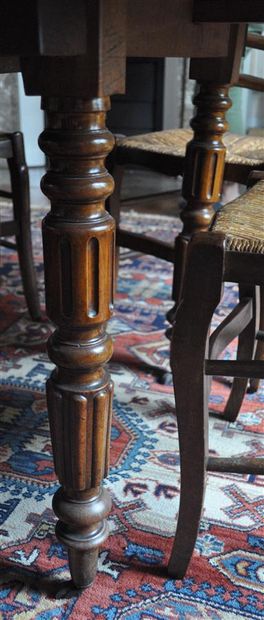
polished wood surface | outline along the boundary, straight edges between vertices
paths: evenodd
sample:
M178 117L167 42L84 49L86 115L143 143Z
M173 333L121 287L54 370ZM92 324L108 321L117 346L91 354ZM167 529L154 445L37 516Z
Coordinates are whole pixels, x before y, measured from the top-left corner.
M228 125L225 119L226 113L231 106L231 101L228 95L228 87L205 81L200 83L200 93L193 99L196 106L196 115L190 122L195 134L187 146L183 182L183 196L186 200L186 205L181 214L183 225L182 233L175 240L175 263L173 289L173 298L177 306L181 299L187 248L189 241L193 233L207 230L211 222L214 212L214 205L220 201L223 181L225 156L225 147L222 139Z
M104 200L112 190L112 180L104 166L104 160L113 145L113 138L105 126L105 116L110 104L108 98L89 100L62 100L53 98L42 101L47 115L47 126L38 143L49 159L50 167L42 182L42 189L51 201L51 211L43 221L43 233L47 314L59 328L51 336L48 346L50 358L57 366L47 386L48 407L56 472L62 487L55 495L53 503L54 510L59 519L56 529L58 538L69 548L69 560L76 586L88 585L95 576L99 546L107 538L108 530L105 518L109 513L111 502L107 491L101 489L101 483L108 471L111 417L112 383L104 365L112 355L112 343L105 330L107 321L112 314L113 302L114 221L104 208Z
M230 24L204 24L196 24L192 22L192 0L153 0L149 1L135 0L127 0L127 56L165 56L169 57L178 56L198 57L225 56L228 52L228 40L230 29Z
M244 74L244 73L239 76L239 80L236 84L237 86L249 89L252 89L256 91L263 92L264 90L264 79L259 77L253 76L249 74Z
M211 246L209 242L203 246L203 254L199 253L199 247L193 246L188 262L188 269L186 273L185 286L183 302L179 307L177 314L177 319L174 325L171 346L171 364L176 395L176 411L179 437L181 480L180 503L176 534L169 564L169 571L171 575L182 578L186 572L197 536L198 532L206 481L206 461L208 450L208 422L207 409L208 381L204 376L204 361L208 330L212 315L221 298L221 289L223 270L223 260L221 251L212 253ZM201 286L201 276L205 270L210 280L210 294L207 300L207 287ZM186 377L190 378L190 372L192 377L192 389L186 389Z

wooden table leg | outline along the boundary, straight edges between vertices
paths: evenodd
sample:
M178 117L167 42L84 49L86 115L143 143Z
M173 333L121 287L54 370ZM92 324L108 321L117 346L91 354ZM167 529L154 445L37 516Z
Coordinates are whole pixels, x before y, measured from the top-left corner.
M57 327L48 344L50 358L56 366L47 384L48 408L56 473L62 486L55 494L53 508L59 519L56 529L58 539L68 547L70 571L76 587L87 587L96 576L98 548L108 536L106 517L111 507L110 495L100 485L108 470L112 385L104 365L112 354L112 343L105 331L107 321L111 315L113 306L114 221L104 209L104 200L113 190L113 182L104 165L105 158L113 147L113 138L105 126L105 114L109 106L109 98L82 99L49 97L42 101L47 117L47 127L39 138L40 147L49 158L50 168L42 181L42 189L51 201L51 210L44 220L43 229L47 314Z
M186 205L181 214L183 228L175 243L175 262L173 292L173 297L177 306L181 299L187 248L189 240L193 233L207 230L211 222L214 212L214 205L220 201L222 190L225 156L225 146L222 140L224 134L228 127L225 115L231 105L231 101L228 95L228 86L210 82L201 82L200 91L194 99L194 103L196 107L196 113L191 122L191 126L194 131L193 139L187 145L183 183L183 197L187 200Z
M174 319L176 309L182 297L182 290L187 248L190 237L193 233L208 230L214 211L214 205L219 202L221 195L224 170L225 148L222 138L228 127L225 117L226 113L231 106L231 101L228 95L229 86L237 82L239 75L240 63L245 41L245 26L241 24L233 24L230 29L227 56L222 58L192 59L190 66L190 77L198 82L200 89L194 100L196 107L196 113L190 125L194 131L194 136L187 146L183 184L183 195L187 202L186 206L182 212L183 230L176 240L175 249L175 263L173 293L175 307L170 314L170 321Z

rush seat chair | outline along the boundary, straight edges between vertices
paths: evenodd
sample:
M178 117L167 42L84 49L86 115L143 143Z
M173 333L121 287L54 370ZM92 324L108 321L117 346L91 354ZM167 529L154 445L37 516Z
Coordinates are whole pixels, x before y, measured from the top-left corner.
M175 539L168 569L173 577L182 578L185 574L194 549L202 511L207 471L264 474L264 458L235 457L231 458L211 457L208 453L208 397L210 376L229 376L234 378L230 396L223 416L233 421L240 409L249 377L264 378L264 360L254 359L256 337L263 339L264 333L259 330L259 287L264 287L264 179L257 183L242 196L221 208L216 214L209 232L197 233L189 243L182 299L177 311L172 332L171 351L171 364L174 384L179 438L181 479L180 505ZM212 316L221 299L224 281L239 283L240 296L238 304L210 337L209 333ZM218 359L224 349L238 335L237 360Z

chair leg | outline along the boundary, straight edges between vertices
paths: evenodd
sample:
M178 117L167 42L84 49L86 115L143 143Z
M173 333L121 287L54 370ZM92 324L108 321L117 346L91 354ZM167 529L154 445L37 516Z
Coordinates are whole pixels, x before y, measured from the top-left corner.
M259 323L259 287L239 285L239 295L240 299L248 297L253 297L253 314L252 319L244 330L240 334L238 338L237 356L237 360L249 360L253 358L256 346L256 335ZM227 420L231 422L235 421L241 408L242 402L246 392L248 383L248 378L242 377L234 377L229 397L226 404L223 417Z
M207 378L201 375L190 391L191 397L186 403L186 394L191 373L190 366L186 370L186 374L180 377L175 369L173 373L176 393L176 413L178 426L181 473L181 482L180 501L176 533L167 572L172 576L179 579L184 577L193 552L198 532L202 509L206 480L206 464L208 447L207 430L207 404L206 400L207 392ZM172 347L173 354L175 341L173 336ZM182 356L177 346L177 355Z
M17 250L24 292L30 315L33 320L38 320L41 316L37 286L36 276L33 261L30 225L29 179L28 178L28 169L25 161L24 152L23 136L19 131L11 135L13 150L13 158L8 159L9 171L10 171L14 213L14 218L18 225L19 231L16 237Z
M208 378L204 374L204 362L206 354L209 327L214 310L221 298L222 267L223 253L221 246L213 247L203 243L200 248L194 241L190 244L183 297L183 301L178 309L172 335L171 348L171 362L174 384L179 438L181 478L180 504L175 538L168 566L168 573L176 578L184 578L196 541L203 504L203 499L205 487L208 441Z
M257 343L255 355L255 359L264 361L264 288L263 285L260 289L260 314L259 327L259 331L262 336L261 339L257 340ZM255 378L251 378L249 384L249 392L252 393L258 390L260 380Z

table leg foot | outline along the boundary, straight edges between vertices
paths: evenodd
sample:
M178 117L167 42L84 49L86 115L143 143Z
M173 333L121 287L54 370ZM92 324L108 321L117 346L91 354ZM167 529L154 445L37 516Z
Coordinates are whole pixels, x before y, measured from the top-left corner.
M53 500L53 508L56 515L59 519L56 525L56 533L58 540L68 548L69 566L74 585L78 588L83 588L89 586L92 582L96 575L99 549L108 536L108 526L106 518L111 508L111 499L107 490L100 488L96 496L96 490L93 490L93 494L87 497L87 493L74 493L75 498L61 488L56 493Z
M69 566L73 581L76 587L80 589L88 587L93 581L96 575L97 571L98 553L98 549L86 552L78 551L70 548L69 553Z

